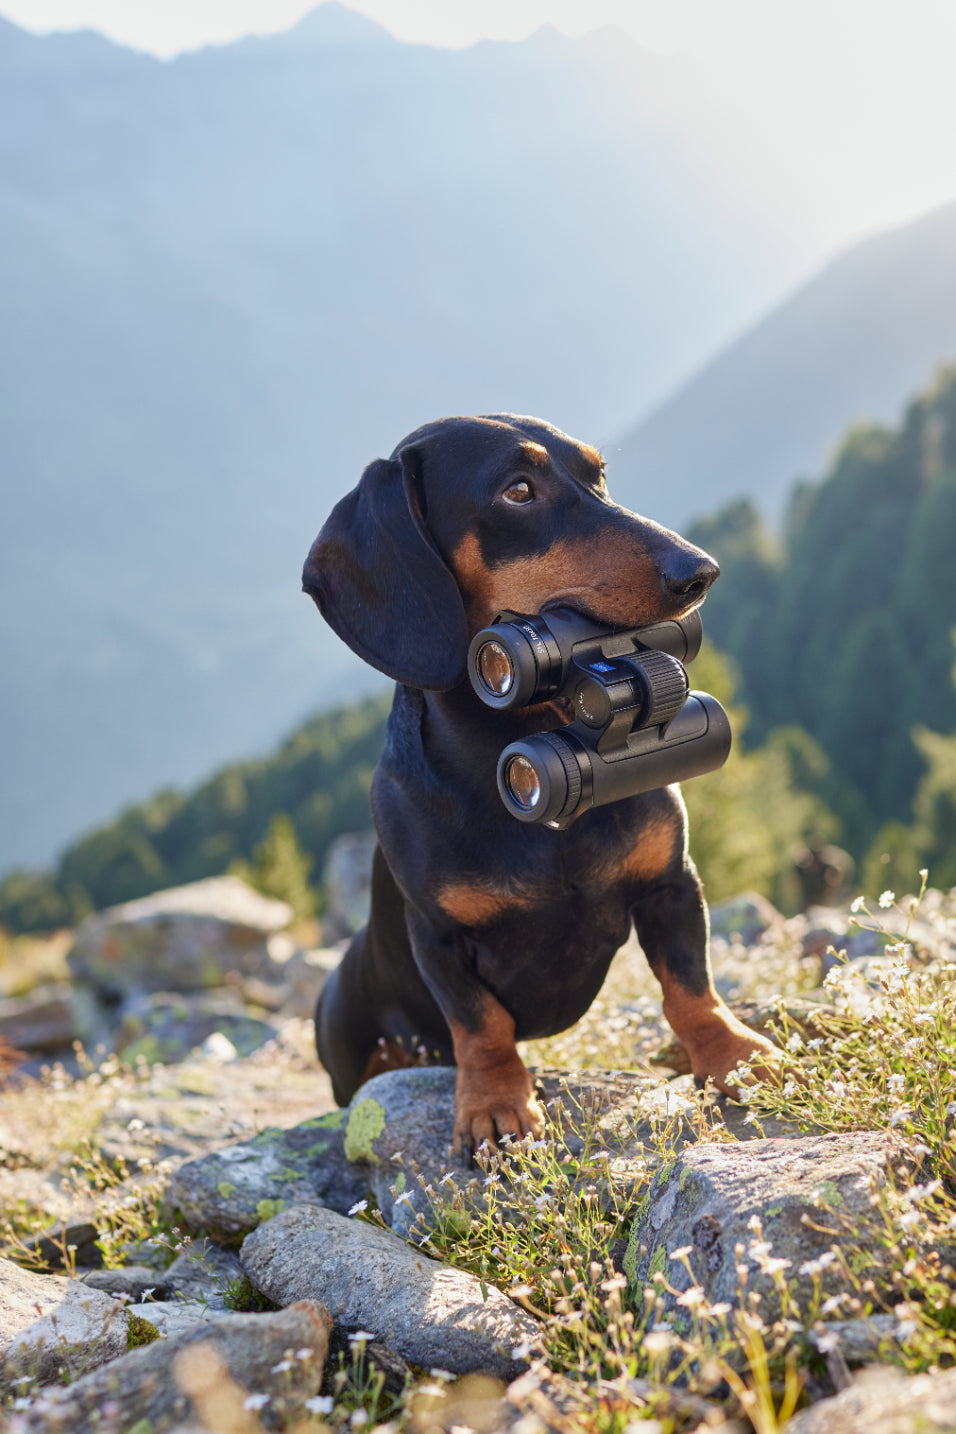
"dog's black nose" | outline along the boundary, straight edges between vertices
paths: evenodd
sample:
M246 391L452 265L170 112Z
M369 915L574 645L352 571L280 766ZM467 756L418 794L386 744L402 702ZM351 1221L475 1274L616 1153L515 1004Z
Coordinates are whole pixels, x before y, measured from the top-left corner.
M673 596L685 601L701 600L720 573L719 564L708 554L699 549L689 547L672 553L661 567L661 575L664 586Z

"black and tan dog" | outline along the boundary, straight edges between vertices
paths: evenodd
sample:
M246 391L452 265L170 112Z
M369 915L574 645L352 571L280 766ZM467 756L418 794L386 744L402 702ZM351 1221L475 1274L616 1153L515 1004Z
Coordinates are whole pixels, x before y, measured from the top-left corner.
M342 1104L370 1074L408 1060L416 1045L458 1067L454 1139L460 1152L507 1134L541 1133L543 1115L514 1042L563 1032L587 1011L632 923L663 992L664 1014L689 1051L695 1075L734 1093L727 1076L742 1059L772 1060L770 1044L737 1022L714 991L709 965L707 907L687 848L685 814L678 788L665 788L586 812L563 832L514 820L497 795L496 766L502 747L521 736L562 725L567 716L555 703L507 712L491 711L474 695L464 669L470 638L503 610L533 614L564 605L613 626L631 627L682 616L700 604L719 571L714 560L670 531L614 504L607 494L601 455L540 420L509 415L443 419L412 432L388 460L376 460L334 510L309 552L302 583L334 630L355 652L398 682L384 752L372 783L372 807L379 843L373 864L371 917L322 993L316 1012L316 1046Z

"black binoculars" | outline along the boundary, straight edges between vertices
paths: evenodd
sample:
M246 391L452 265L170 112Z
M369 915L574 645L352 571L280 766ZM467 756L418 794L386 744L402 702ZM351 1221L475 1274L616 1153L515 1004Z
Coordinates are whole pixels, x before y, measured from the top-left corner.
M690 691L685 666L699 654L703 626L696 610L684 618L640 628L611 630L569 608L531 617L505 612L473 638L468 655L468 676L477 695L489 708L512 709L552 700L568 702L574 718L558 731L542 732L508 745L498 759L497 782L502 801L515 818L564 830L584 810L715 770L725 763L733 739L727 714L716 699L704 692Z

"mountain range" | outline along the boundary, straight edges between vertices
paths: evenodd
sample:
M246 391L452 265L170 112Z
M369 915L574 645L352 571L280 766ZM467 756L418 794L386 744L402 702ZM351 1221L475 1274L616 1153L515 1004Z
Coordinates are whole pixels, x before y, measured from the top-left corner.
M848 249L702 367L663 404L607 449L620 501L639 507L650 483L663 499L654 513L661 521L678 526L712 511L733 497L749 496L766 517L777 523L796 479L818 476L845 429L855 421L895 423L906 400L923 388L937 365L956 359L956 206L954 202L895 230L874 236Z
M761 214L722 172L718 113L690 104L681 70L609 30L573 42L546 28L519 45L485 42L457 52L404 44L337 4L324 4L289 32L158 61L86 32L38 37L0 20L0 428L5 500L0 540L0 647L5 699L0 709L0 868L43 861L78 831L162 784L190 782L226 760L265 747L308 712L359 693L377 681L325 629L297 588L303 554L334 501L406 432L441 412L534 411L606 449L614 496L659 518L680 521L762 483L769 501L851 415L838 406L898 403L948 351L954 248L909 243L919 224L848 253L757 325L807 259L780 214ZM852 356L861 386L849 389L847 326L865 312L873 321ZM912 282L926 294L919 321L908 325ZM754 165L766 162L766 141L753 126ZM718 357L681 388L708 352Z

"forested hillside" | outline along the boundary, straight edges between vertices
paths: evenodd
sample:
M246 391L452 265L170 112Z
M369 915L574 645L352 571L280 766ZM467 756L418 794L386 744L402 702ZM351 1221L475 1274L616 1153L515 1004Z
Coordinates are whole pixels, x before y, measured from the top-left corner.
M330 841L341 832L366 830L372 825L367 798L371 775L381 749L390 694L381 698L321 715L297 730L270 757L227 767L189 794L165 790L70 846L53 872L12 872L0 885L0 930L47 930L76 920L88 911L146 894L162 887L236 869L255 883L265 869L285 866L289 885L258 881L268 893L298 902L302 872L310 869L318 882ZM822 843L834 835L838 826L815 792L824 760L808 737L792 731L775 732L758 748L747 744L745 711L736 704L732 678L725 662L707 647L692 668L695 684L714 693L729 708L737 740L725 768L688 784L685 792L691 816L694 852L713 900L750 888L765 892L787 908L798 904L793 861L806 842Z
M320 715L299 727L270 757L229 765L187 794L170 789L124 811L117 819L93 831L69 847L52 873L12 871L0 885L0 926L12 930L46 930L73 923L88 912L170 886L226 872L235 862L252 859L278 814L291 818L297 840L318 874L330 842L341 833L369 828L368 788L381 750L385 719L391 700L390 694Z
M914 728L949 733L956 725L956 690L952 682L956 603L956 368L949 368L908 407L898 429L859 425L846 436L821 482L803 484L793 493L779 542L771 537L751 503L740 501L692 529L692 536L720 558L723 574L705 605L706 631L737 663L756 740L781 724L797 723L819 743L831 765L822 790L842 821L846 841L856 853L866 852L885 822L909 823L916 788L926 769L926 740L914 741ZM917 844L929 859L935 850L925 831Z

